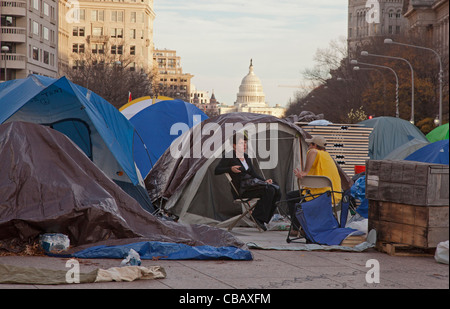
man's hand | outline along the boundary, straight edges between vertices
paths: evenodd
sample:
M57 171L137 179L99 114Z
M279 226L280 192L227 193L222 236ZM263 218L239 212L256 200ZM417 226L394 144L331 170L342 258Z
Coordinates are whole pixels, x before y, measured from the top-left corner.
M273 180L271 179L269 179L265 181L267 184L272 184L273 182Z

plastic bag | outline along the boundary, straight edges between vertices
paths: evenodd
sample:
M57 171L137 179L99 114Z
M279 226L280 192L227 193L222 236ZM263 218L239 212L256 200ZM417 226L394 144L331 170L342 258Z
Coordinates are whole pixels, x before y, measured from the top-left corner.
M141 265L141 261L139 253L137 253L134 249L130 249L127 256L125 258L121 263L121 266L139 266Z
M435 260L440 263L449 264L449 242L447 239L447 241L439 243L437 246L435 254Z
M55 233L49 233L51 234L46 234L40 235L39 239L41 247L47 252L51 252L55 253L67 250L68 249L70 245L70 241L69 237L63 234Z

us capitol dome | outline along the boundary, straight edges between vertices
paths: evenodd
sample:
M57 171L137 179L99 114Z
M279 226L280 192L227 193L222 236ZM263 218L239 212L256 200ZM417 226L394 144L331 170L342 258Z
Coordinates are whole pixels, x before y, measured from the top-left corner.
M285 109L277 104L276 107L271 107L266 103L263 89L261 81L258 76L254 72L253 62L251 59L249 69L249 73L243 78L237 94L237 99L233 106L229 107L222 107L220 113L239 112L244 112L264 114L272 115L278 117L283 117Z

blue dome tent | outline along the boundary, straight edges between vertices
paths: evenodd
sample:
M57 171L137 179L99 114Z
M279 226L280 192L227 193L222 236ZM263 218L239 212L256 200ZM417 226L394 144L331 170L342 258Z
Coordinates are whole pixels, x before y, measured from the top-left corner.
M164 152L168 149L173 141L183 133L204 120L209 119L207 115L194 105L180 100L164 100L149 106L141 110L129 119L138 133L134 138L134 158L139 169L144 178ZM144 143L147 149L140 147Z
M142 205L144 209L154 212L154 208L150 201L141 175L136 167L132 154L135 131L130 122L113 106L101 97L87 89L73 83L65 77L57 79L31 74L28 78L9 81L0 84L0 124L16 121L30 122L48 126L67 135L105 174Z
M438 141L425 146L422 148L416 151L404 159L412 162L413 161L441 164L449 165L449 139Z

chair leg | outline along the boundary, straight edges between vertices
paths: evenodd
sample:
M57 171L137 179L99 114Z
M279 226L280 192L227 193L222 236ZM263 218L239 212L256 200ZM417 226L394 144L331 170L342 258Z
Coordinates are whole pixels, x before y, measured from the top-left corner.
M252 206L250 206L248 202L243 202L245 206L246 210L246 211L242 214L228 227L228 231L230 231L236 226L239 221L247 215L254 209L256 205ZM260 232L264 232L263 231L256 222L254 218L250 214L250 217L253 222L257 228Z

